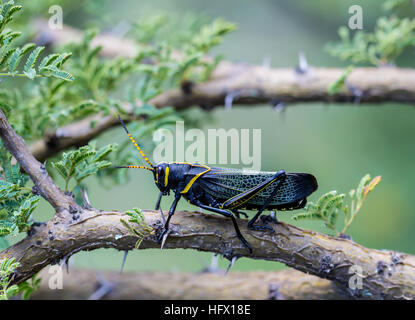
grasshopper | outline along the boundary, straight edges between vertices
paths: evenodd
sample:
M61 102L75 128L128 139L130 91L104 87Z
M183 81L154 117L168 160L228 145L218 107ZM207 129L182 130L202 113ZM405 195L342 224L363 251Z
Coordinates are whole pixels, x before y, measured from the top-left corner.
M174 192L174 200L169 210L163 229L158 238L160 243L168 231L170 221L175 212L178 203L182 197L192 204L200 208L222 215L231 219L237 236L250 253L252 253L251 247L240 231L235 217L239 218L241 214L247 217L246 213L239 211L244 209L258 211L248 223L248 228L255 231L274 231L270 226L254 224L265 210L293 210L303 208L307 202L306 198L318 188L317 180L312 174L304 173L286 173L283 169L276 172L247 171L238 169L222 168L184 162L163 162L153 165L129 132L120 116L118 116L122 126L130 139L149 166L137 166L131 165L114 167L118 168L124 168L145 169L153 173L155 183L160 192L154 209L159 210L162 197L170 194L170 190Z

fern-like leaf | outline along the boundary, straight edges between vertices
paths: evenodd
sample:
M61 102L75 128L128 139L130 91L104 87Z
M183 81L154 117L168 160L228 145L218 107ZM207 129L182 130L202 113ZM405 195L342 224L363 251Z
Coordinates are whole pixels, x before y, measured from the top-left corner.
M363 198L364 194L364 187L370 182L371 178L369 174L366 174L360 181L358 186L356 190L356 197L357 201L359 201Z
M322 217L320 213L316 212L306 212L304 213L300 213L293 216L293 219L296 220L308 220L306 219L314 220L318 220L322 219Z
M69 73L63 70L58 69L56 66L52 65L47 65L49 66L42 67L39 71L45 75L56 78L61 79L67 81L73 81L74 79L74 77Z
M24 72L30 79L34 79L34 78L36 75L36 71L34 68L34 66L41 53L44 49L44 47L36 47L31 53L28 58L25 64L24 68Z
M44 57L39 65L39 70L53 63L60 55L61 54L55 53L54 54L46 55L48 56Z
M64 179L67 179L69 175L68 171L64 163L61 162L63 161L58 161L60 162L52 162L52 165Z

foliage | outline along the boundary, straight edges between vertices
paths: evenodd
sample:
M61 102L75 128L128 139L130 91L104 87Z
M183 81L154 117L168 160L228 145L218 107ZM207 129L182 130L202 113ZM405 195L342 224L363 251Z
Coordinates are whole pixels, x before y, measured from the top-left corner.
M373 32L368 32L357 30L351 38L349 29L344 26L339 29L340 43L330 44L326 47L330 54L343 60L348 60L354 63L367 63L378 66L389 64L394 64L400 55L405 51L415 47L415 18L399 18L395 15L387 17L380 17L377 22ZM383 3L383 6L386 11L394 10L409 0L390 0Z
M14 295L18 294L19 290L18 285L10 285L11 281L11 276L16 268L20 265L15 258L8 259L6 258L0 261L0 300L7 300Z
M138 237L138 239L135 245L135 248L138 249L141 243L144 238L144 233L150 234L154 234L154 229L149 226L145 223L145 219L141 209L137 208L133 208L133 210L126 211L125 214L129 216L130 217L129 222L124 221L126 220L120 219L120 221L130 232L132 236L134 236ZM128 223L136 223L141 228L139 229L135 229Z
M8 234L16 235L20 232L28 230L32 223L29 219L32 213L37 206L40 197L31 193L31 189L25 186L29 181L28 175L21 173L19 164L11 164L11 155L5 151L4 147L0 143L0 161L1 167L0 176L1 174L0 183L0 239Z
M10 285L11 281L11 277L16 268L19 267L20 263L18 263L14 257L9 259L7 257L0 261L0 300L8 300L9 298L20 293L23 299L27 300L33 292L39 288L41 279L35 275L29 280L21 283L17 285Z
M60 79L40 79L36 83L27 85L23 88L0 89L0 104L16 131L28 142L41 138L46 134L70 123L98 113L105 115L119 113L125 115L130 113L132 108L135 114L144 112L136 110L144 106L145 111L151 109L151 99L162 92L178 85L186 78L197 80L198 76L207 77L219 58L209 62L199 59L205 52L220 42L223 36L233 28L231 24L221 21L212 23L211 27L203 29L199 24L195 24L192 36L198 40L193 40L194 45L187 45L186 53L180 56L176 53L183 49L160 39L154 44L151 34L156 33L150 29L158 26L144 28L143 33L148 33L147 42L138 42L138 53L131 57L122 57L111 59L102 59L100 56L102 49L91 45L98 31L87 30L81 43L67 45L65 51L72 52L72 57L67 61L69 54L50 54L45 61L46 66L53 62L61 61L66 63L68 69L75 75L76 81L69 83ZM174 113L171 109L163 115L169 117ZM119 97L122 91L128 90L125 97ZM140 123L145 125L147 119L141 118ZM91 119L91 127L96 124ZM169 35L174 34L169 29ZM143 28L144 22L139 25Z
M36 77L50 77L70 81L74 80L73 76L67 72L60 69L65 60L71 55L69 54L60 55L52 59L51 55L44 57L42 61L36 69L35 65L44 49L44 47L38 47L32 43L28 43L21 47L14 46L13 42L22 34L5 27L13 20L15 14L19 12L23 7L19 5L15 5L13 0L0 4L0 72L0 76L23 76L33 80ZM25 61L23 68L23 72L19 72L18 68L22 65L22 61Z
M106 160L107 156L112 152L116 150L117 146L116 144L111 144L101 148L97 151L95 142L93 140L91 143L78 149L63 153L62 159L58 161L52 162L52 165L63 178L65 182L65 191L69 191L69 183L73 178L76 182L75 187L77 186L87 177L97 173L101 169L109 167L112 163L110 161Z
M358 212L359 212L368 195L376 186L381 180L380 175L372 179L368 173L361 179L357 189L352 189L349 193L349 204L345 204L345 194L338 194L337 191L331 191L322 195L316 203L310 202L305 209L306 213L300 213L294 216L293 219L298 220L310 219L315 220L322 220L325 226L337 234L337 236L346 233ZM344 213L344 227L342 232L337 231L336 226L338 216L341 211Z
M182 32L182 38L179 46L175 47L175 41L161 41L157 46L152 45L153 40L163 28L167 28L171 25L165 15L157 15L146 19L139 23L135 24L135 34L140 46L145 50L149 50L157 64L142 66L141 70L145 72L155 80L154 87L159 90L163 88L160 82L164 78L168 78L165 89L169 86L173 86L185 81L205 81L210 75L215 66L219 63L221 56L217 56L212 59L206 58L206 53L222 42L224 36L236 29L236 25L221 19L217 19L208 24L201 25L196 23L192 19L190 24L185 25L189 29L184 37ZM142 101L147 101L150 99L145 99Z
M400 7L404 5L409 3L409 1L407 0L386 0L383 4L382 6L385 11L391 11L395 10Z
M19 284L18 285L18 290L19 294L21 294L22 299L27 300L29 299L32 293L39 289L41 280L42 279L35 274L32 278Z
M183 49L184 55L182 62L178 69L174 75L176 78L188 80L201 81L207 80L213 70L222 58L222 56L218 56L211 61L205 59L205 54L215 46L223 42L223 36L237 29L236 24L228 22L222 19L216 19L211 23L201 27L198 33L196 33L189 43L186 43ZM194 68L197 67L202 68L198 70ZM191 71L195 72L192 76Z

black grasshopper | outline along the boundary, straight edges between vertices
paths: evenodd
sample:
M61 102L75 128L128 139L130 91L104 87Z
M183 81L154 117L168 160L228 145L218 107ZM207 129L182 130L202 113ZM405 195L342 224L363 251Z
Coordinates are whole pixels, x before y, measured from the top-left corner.
M248 223L248 228L252 230L263 231L267 230L274 231L270 226L254 224L264 210L293 210L303 208L307 202L306 198L317 189L318 185L315 177L307 173L287 173L283 170L276 172L252 172L235 169L212 167L200 164L195 164L184 162L162 162L154 166L145 155L128 131L120 116L120 121L128 136L150 167L142 166L120 166L115 168L130 168L145 169L153 172L155 182L160 191L155 209L159 210L162 197L173 191L175 196L174 200L170 208L164 228L159 237L160 243L168 230L170 220L174 213L179 200L183 197L190 203L203 209L220 214L231 219L238 237L251 253L252 249L241 233L238 226L235 216L239 218L240 214L247 215L239 210L245 209L258 211Z

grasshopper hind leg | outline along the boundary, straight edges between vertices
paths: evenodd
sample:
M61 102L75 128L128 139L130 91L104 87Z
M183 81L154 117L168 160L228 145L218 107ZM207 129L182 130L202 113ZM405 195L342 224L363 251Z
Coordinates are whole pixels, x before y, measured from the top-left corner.
M249 253L252 253L252 249L251 247L240 231L235 218L233 214L229 211L210 206L206 205L202 203L198 200L194 199L191 203L203 209L205 209L212 212L220 214L226 217L231 218L237 236L246 248L248 249Z
M248 223L248 228L255 231L269 231L274 232L274 229L268 225L268 219L271 218L261 217L261 219L265 225L262 226L253 224L257 221L258 218L268 206L277 193L281 186L285 180L286 176L285 171L279 171L281 172L277 172L273 178L277 181L277 184L271 194L259 210L255 215ZM277 222L276 217L276 213L275 215L275 219Z

